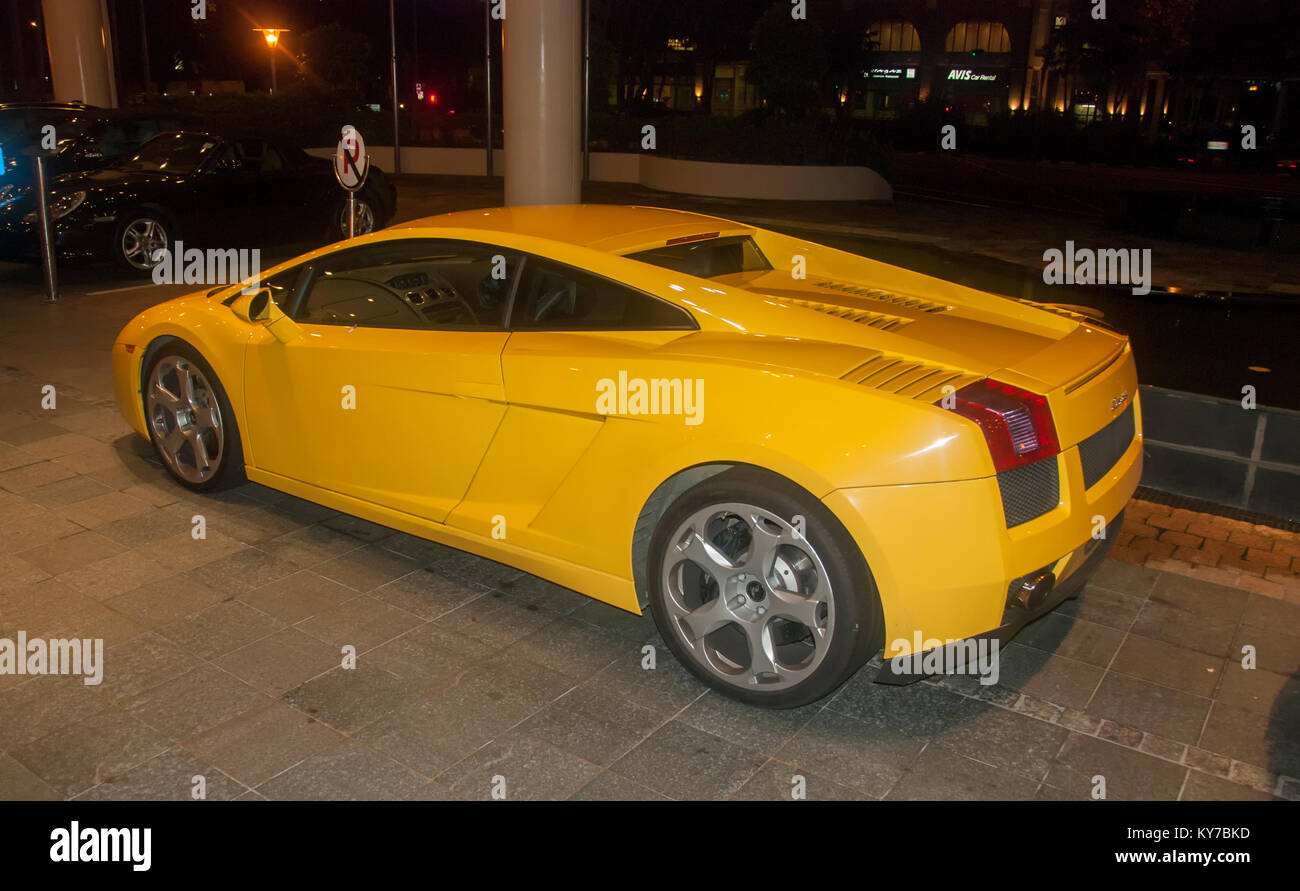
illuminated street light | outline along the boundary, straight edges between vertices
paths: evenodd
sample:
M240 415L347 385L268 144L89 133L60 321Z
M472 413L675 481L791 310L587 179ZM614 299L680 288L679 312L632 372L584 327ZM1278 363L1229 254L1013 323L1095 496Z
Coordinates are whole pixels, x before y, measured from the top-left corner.
M290 30L286 28L254 28L253 30L263 34L267 45L271 55L271 92L274 93L276 89L276 52L278 47L279 35Z

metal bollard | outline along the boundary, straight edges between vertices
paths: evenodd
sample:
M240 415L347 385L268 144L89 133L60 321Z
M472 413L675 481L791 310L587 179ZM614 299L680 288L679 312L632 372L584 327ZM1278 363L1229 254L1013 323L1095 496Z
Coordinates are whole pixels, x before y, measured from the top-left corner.
M52 227L48 209L47 180L45 166L45 157L38 152L34 157L37 192L37 206L41 256L46 294L44 302L48 304L57 303L59 299L56 260Z

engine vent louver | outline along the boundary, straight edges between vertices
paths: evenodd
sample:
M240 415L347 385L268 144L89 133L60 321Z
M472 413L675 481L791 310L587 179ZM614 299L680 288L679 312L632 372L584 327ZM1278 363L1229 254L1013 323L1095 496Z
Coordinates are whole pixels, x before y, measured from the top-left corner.
M780 303L813 310L850 321L887 331L896 331L910 324L913 320L889 314L869 311L846 306L796 298L778 297Z
M857 367L843 376L843 380L903 396L933 403L944 396L946 387L951 387L953 393L972 383L982 380L982 376L940 366L923 363L896 356L882 354Z
M811 283L817 287L849 294L863 298L896 305L929 313L945 312L951 310L951 306L915 297L849 283L830 280L820 280Z

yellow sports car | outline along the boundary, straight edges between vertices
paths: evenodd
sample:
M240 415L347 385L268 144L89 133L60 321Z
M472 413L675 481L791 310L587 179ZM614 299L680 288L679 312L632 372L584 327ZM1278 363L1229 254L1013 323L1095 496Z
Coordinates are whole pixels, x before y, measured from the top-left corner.
M1076 591L1104 554L1141 474L1142 439L1134 358L1126 339L1074 309L1003 298L741 223L665 209L581 205L472 211L422 219L306 254L269 271L258 290L237 285L175 299L142 312L122 331L112 350L116 395L121 411L182 485L204 492L248 479L393 528L506 563L635 613L648 606L668 647L703 682L740 700L788 708L826 696L884 646L883 681L902 682L939 669L921 659L971 642L1002 641Z

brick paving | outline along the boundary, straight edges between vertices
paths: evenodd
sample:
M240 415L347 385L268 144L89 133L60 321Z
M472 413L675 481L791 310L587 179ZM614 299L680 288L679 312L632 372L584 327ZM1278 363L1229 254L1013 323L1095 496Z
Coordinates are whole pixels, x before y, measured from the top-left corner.
M1300 534L1282 529L1135 499L1126 511L1124 524L1111 555L1116 559L1300 604Z

